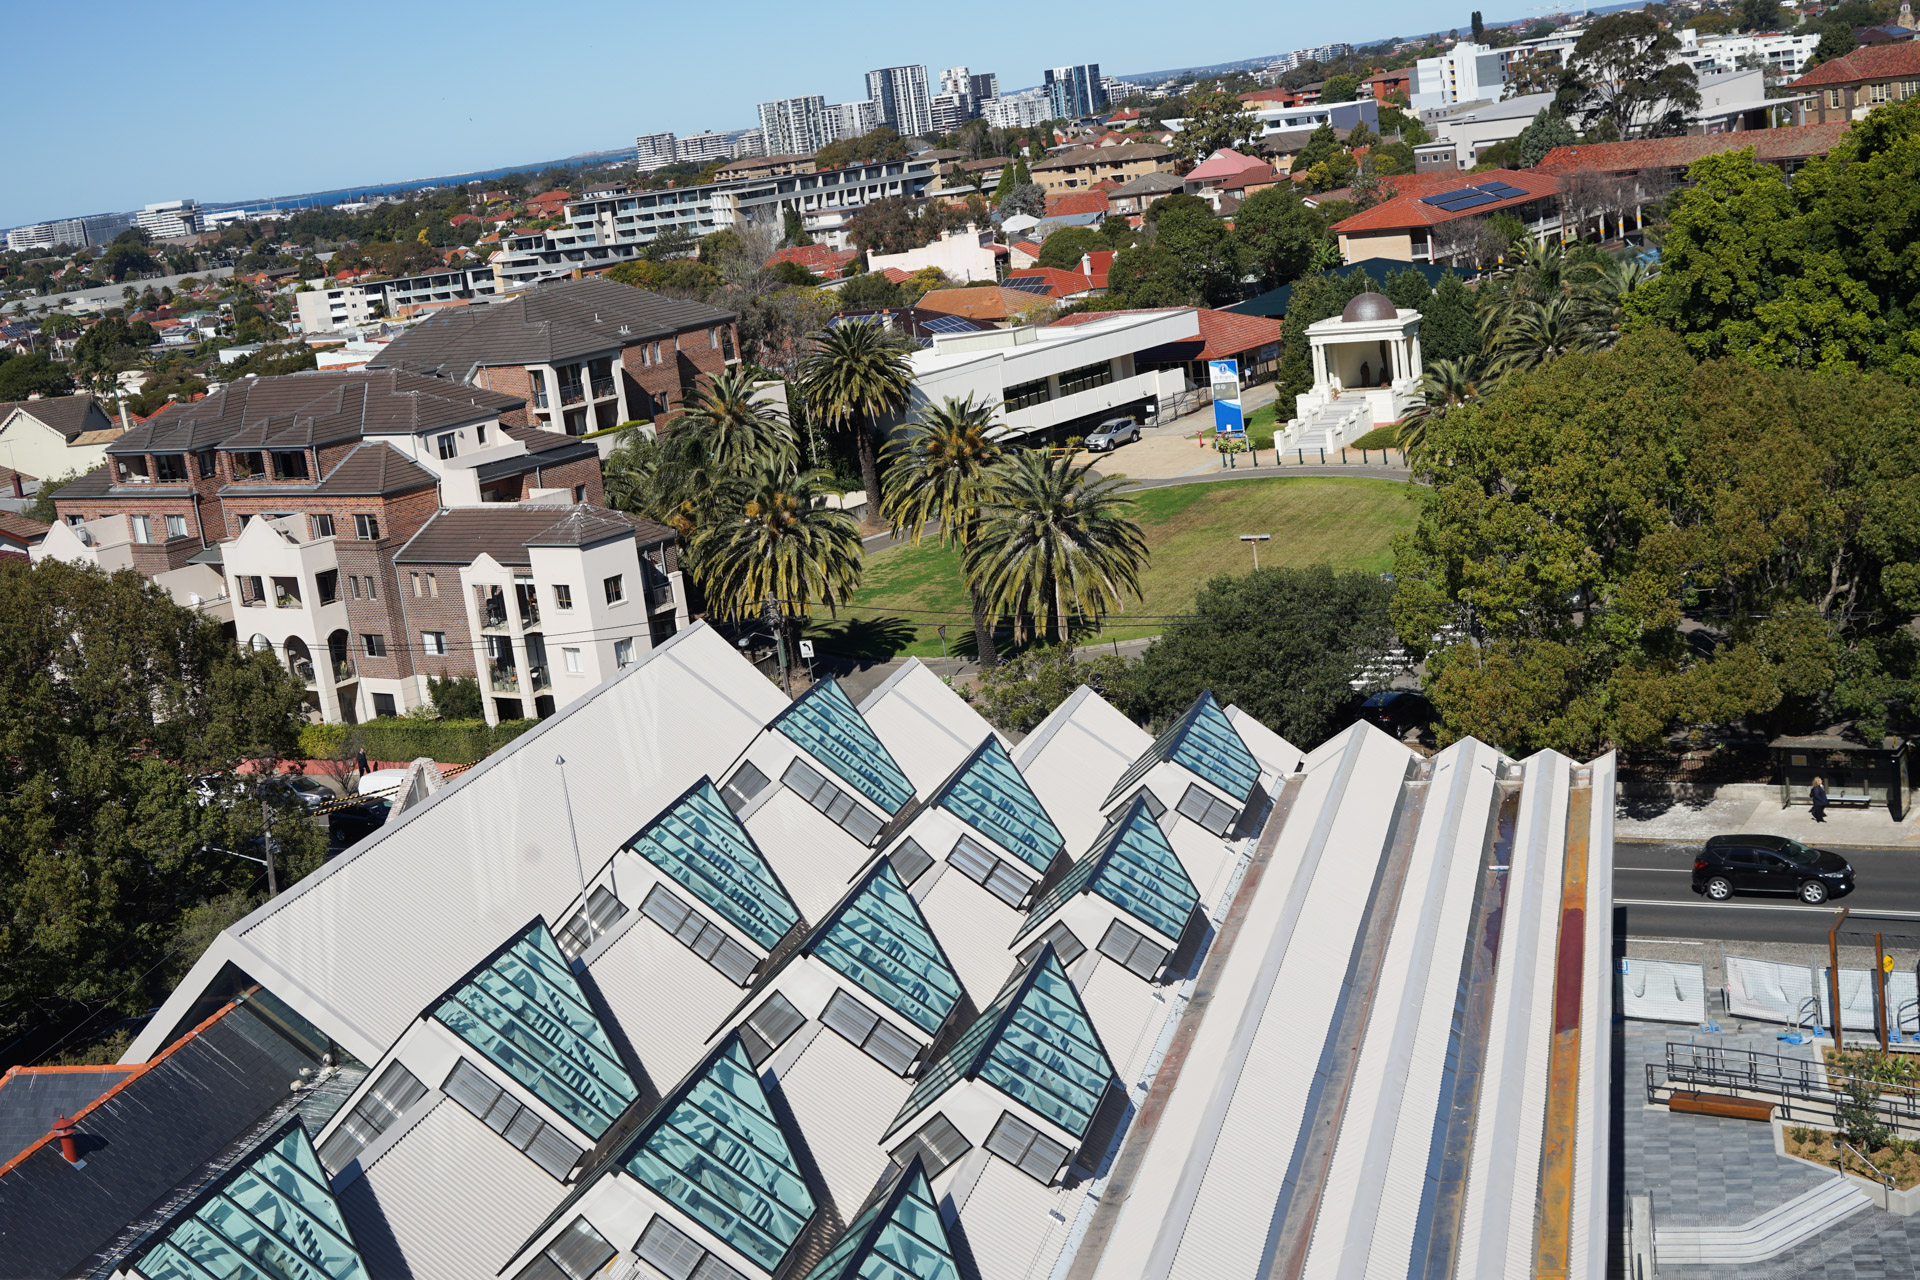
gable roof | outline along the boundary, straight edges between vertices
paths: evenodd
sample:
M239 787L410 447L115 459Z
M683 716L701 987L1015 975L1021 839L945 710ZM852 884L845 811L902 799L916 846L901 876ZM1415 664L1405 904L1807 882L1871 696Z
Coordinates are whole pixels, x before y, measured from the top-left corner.
M544 922L537 920L469 974L433 1009L433 1016L492 1063L594 1139L598 1139L638 1096L637 1088Z
M1706 156L1752 148L1756 162L1775 162L1827 155L1851 127L1851 121L1843 120L1782 128L1556 147L1541 160L1535 171L1562 174L1581 172L1617 173L1659 169L1681 169Z
M1863 81L1920 74L1920 43L1900 41L1895 43L1864 44L1844 56L1824 63L1792 82L1791 88L1804 89L1853 84Z
M1151 194L1179 192L1184 189L1184 180L1178 175L1163 171L1154 171L1134 178L1112 189L1110 197L1126 197Z
M1044 280L1046 284L1045 297L1052 299L1059 299L1086 292L1094 286L1091 279L1082 273L1050 267L1035 266L1011 270L1006 278L1030 278Z
M1463 218L1483 216L1525 204L1540 197L1555 194L1561 189L1562 179L1556 174L1539 170L1498 169L1474 174L1459 174L1453 189L1504 184L1517 190L1520 194L1448 210L1430 202L1431 194L1399 195L1345 219L1331 228L1337 233L1348 234L1364 231L1431 226Z
M1248 800L1259 775L1259 765L1208 689L1203 691L1190 707L1149 746L1113 786L1102 805L1111 804L1140 781L1152 768L1164 761L1179 764L1241 802Z
M569 361L677 333L733 322L736 314L691 301L664 297L599 276L547 283L500 301L441 312L399 335L368 363L368 369L405 369L462 382L480 366L515 366Z
M837 251L827 244L816 243L802 246L791 246L777 250L767 260L767 266L782 262L795 262L822 279L831 280L840 278L846 267L861 257L861 251L855 247Z
M384 441L375 440L358 443L342 458L315 489L316 493L341 496L382 495L437 485L435 476Z
M777 729L889 815L897 813L913 796L913 786L835 678L819 681L781 712L767 728Z
M990 734L953 772L928 801L929 805L940 807L984 833L1040 873L1046 872L1064 845L1064 837L997 737Z
M1137 792L1132 802L1116 815L1085 856L1035 905L1015 940L1026 937L1074 896L1089 892L1098 894L1172 942L1178 942L1198 901L1198 891L1142 795Z
M112 418L93 395L85 393L64 396L53 396L13 402L0 402L0 424L4 424L15 410L23 410L32 418L60 434L71 444L85 431L119 431Z
M51 526L16 512L0 510L0 537L21 541L31 544L37 543L46 536Z
M819 1264L809 1274L810 1280L959 1280L960 1274L947 1230L925 1174L923 1159L917 1154L872 1199Z
M1090 213L1105 216L1109 209L1109 197L1105 190L1083 191L1048 194L1045 203L1048 218Z
M1112 165L1140 161L1152 161L1170 158L1175 153L1168 147L1153 143L1129 143L1121 146L1100 148L1082 147L1067 151L1032 165L1029 172L1071 169L1095 164Z
M641 546L674 540L674 531L642 518L585 504L572 508L539 503L502 504L440 510L394 555L395 563L446 564L470 564L485 553L503 565L531 565L530 545L587 545L573 540L585 530L606 528L608 537L616 536L613 524L625 523ZM582 512L592 520L573 521L574 512Z
M1047 944L991 1005L917 1081L883 1140L899 1130L959 1081L980 1079L1078 1137L1083 1137L1114 1073L1111 1060L1051 944Z
M822 920L803 948L932 1037L966 993L947 955L888 860L881 858L851 893Z
M708 778L703 777L624 845L652 864L769 952L802 918L791 897L750 834L720 798Z
M1050 305L1051 301L1046 295L994 286L979 286L966 288L934 290L923 297L918 304L921 309L955 315L978 321L1004 321Z
M58 1117L80 1112L137 1069L137 1065L105 1065L40 1067L14 1066L0 1076L0 1163L11 1160L52 1130Z
M1224 148L1217 151L1186 174L1185 179L1188 183L1229 178L1248 169L1269 168L1264 162L1229 148Z
M702 1068L695 1071L657 1108L621 1158L625 1169L655 1194L772 1273L776 1270L818 1208L794 1155L790 1139L736 1033L724 1039Z

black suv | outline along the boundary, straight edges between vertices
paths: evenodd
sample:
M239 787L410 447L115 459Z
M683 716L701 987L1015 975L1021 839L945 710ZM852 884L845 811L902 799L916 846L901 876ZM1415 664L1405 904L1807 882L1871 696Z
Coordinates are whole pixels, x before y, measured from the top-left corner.
M1711 837L1693 863L1692 890L1716 901L1724 901L1736 891L1791 894L1815 906L1834 896L1852 892L1855 872L1847 861L1831 851L1811 848L1789 838L1769 835L1722 835Z

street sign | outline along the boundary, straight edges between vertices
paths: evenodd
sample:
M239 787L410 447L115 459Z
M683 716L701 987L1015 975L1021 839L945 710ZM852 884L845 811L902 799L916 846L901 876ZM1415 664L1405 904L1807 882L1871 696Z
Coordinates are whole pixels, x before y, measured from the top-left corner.
M1217 435L1245 435L1245 426L1241 398L1241 391L1237 361L1229 359L1209 361L1209 375L1215 411L1215 426Z
M812 660L815 656L815 650L813 640L803 639L799 643L800 653L803 659Z

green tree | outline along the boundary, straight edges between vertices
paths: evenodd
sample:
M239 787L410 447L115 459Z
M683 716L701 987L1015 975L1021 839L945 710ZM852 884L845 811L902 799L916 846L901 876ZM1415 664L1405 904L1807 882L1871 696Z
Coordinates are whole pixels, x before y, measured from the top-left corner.
M1125 659L1111 653L1080 659L1069 645L1034 647L1008 658L993 669L980 673L975 697L979 710L990 723L1008 734L1028 734L1084 684L1110 701L1125 705L1131 685L1131 672Z
M889 521L895 534L917 545L930 527L935 528L942 543L964 555L979 538L982 507L991 495L994 475L1003 453L991 436L996 406L969 397L964 401L949 398L921 410L884 446L889 465L879 504L880 515ZM968 581L976 649L983 670L998 663L988 596L977 583Z
M1857 41L1849 24L1837 21L1828 21L1820 27L1821 37L1805 66L1809 69L1845 56L1858 48Z
M1079 270L1083 254L1111 248L1102 234L1090 228L1069 226L1053 231L1042 244L1041 253L1037 261L1039 266L1071 271Z
M1257 135L1259 127L1250 107L1233 94L1219 88L1198 89L1188 96L1185 125L1175 134L1171 145L1182 166L1191 167L1220 150L1240 147Z
M900 288L882 272L859 273L840 287L837 293L839 309L851 312L892 308L902 304Z
M1471 15L1470 25L1472 42L1476 44L1484 43L1485 27L1480 10L1474 10Z
M484 712L481 690L477 678L449 676L445 677L428 677L429 697L435 713L443 719L454 720L481 720Z
M782 205L783 225L782 245L787 246L802 246L814 244L813 236L806 230L803 218L797 208L789 205Z
M0 363L0 401L15 401L28 399L31 395L56 396L71 394L75 386L66 366L38 352L28 352Z
M1186 275L1192 296L1211 307L1240 300L1240 246L1231 228L1197 199L1173 204L1178 197L1170 197L1155 205L1161 215L1153 221L1153 246L1171 253Z
M1308 170L1317 164L1328 163L1344 153L1344 148L1331 123L1319 125L1311 134L1294 161L1293 168L1296 172Z
M1476 296L1457 273L1448 270L1434 288L1432 298L1422 310L1423 318L1420 333L1423 357L1427 360L1457 360L1478 355L1481 346L1476 315Z
M243 905L260 900L264 871L224 850L260 851L263 798L272 822L272 846L283 886L320 864L325 836L299 809L235 774L241 759L278 759L294 752L305 694L271 653L251 654L223 638L216 621L174 604L166 592L130 569L112 575L51 560L35 566L17 560L0 565L0 686L0 884L0 1034L47 1049L61 1032L72 1046L103 1033L112 1021L150 1009L195 959L205 938L184 936L195 912L217 899L237 893ZM195 781L205 782L212 802L195 797Z
M1550 106L1541 110L1519 136L1517 141L1518 165L1521 169L1536 167L1548 153L1558 147L1576 145L1578 138L1571 126Z
M1272 290L1299 278L1312 267L1316 248L1329 241L1326 229L1314 211L1307 208L1290 183L1264 190L1247 199L1235 213L1234 231L1245 252L1248 268L1260 276L1263 286Z
M1421 399L1403 418L1394 442L1404 451L1410 452L1423 446L1432 430L1449 411L1479 399L1481 387L1480 362L1472 357L1458 360L1446 359L1429 360L1425 364L1420 386Z
M1002 221L1017 216L1044 217L1046 212L1045 191L1028 178L1016 182L1006 197L997 203L994 211L997 218Z
M1190 275L1185 266L1171 250L1158 244L1147 244L1120 251L1110 266L1108 296L1118 308L1152 308L1196 305L1199 300Z
M882 422L905 407L915 375L907 357L910 349L902 338L877 324L841 324L814 334L800 377L809 411L832 429L851 433L856 442L864 490L877 509L880 489L874 437Z
M721 472L744 475L761 468L783 473L797 466L798 452L793 433L785 418L759 386L760 380L744 366L737 366L713 376L705 388L688 397L685 415L675 423L672 434L690 433L696 436L709 466Z
M1381 290L1399 309L1409 309L1425 313L1430 305L1433 291L1422 274L1410 265L1388 273Z
M1340 74L1328 78L1324 83L1320 101L1324 103L1343 103L1353 101L1360 97L1360 77L1350 74Z
M1386 653L1395 643L1389 608L1393 588L1376 573L1336 572L1324 564L1307 568L1267 567L1245 575L1215 577L1198 592L1190 618L1171 622L1159 640L1148 648L1126 686L1132 694L1128 709L1135 717L1159 725L1168 723L1207 689L1223 704L1235 705L1295 743L1319 743L1349 719L1356 696L1349 682L1357 667Z
M1088 482L1089 463L1075 467L1068 458L1053 459L1043 450L1022 450L996 467L991 499L983 505L981 531L964 558L965 574L987 597L996 615L1013 618L1016 642L1028 635L1065 642L1072 624L1094 625L1126 595L1139 596L1138 574L1149 557L1144 535L1129 514L1133 502L1118 491L1123 481L1115 476Z
M833 613L859 585L863 554L858 529L845 512L825 506L827 477L817 473L783 475L768 468L747 477L738 511L704 528L693 545L693 575L716 615L738 621L765 618L784 627L789 683L800 667L798 629L818 604ZM840 327L860 329L874 326L854 325Z
M1403 175L1415 172L1416 164L1412 147L1405 142L1394 141L1375 144L1370 150L1365 160L1364 169L1367 174L1390 175Z
M1689 65L1677 59L1681 43L1650 10L1631 10L1605 15L1589 25L1566 58L1556 105L1568 119L1577 119L1589 133L1603 125L1616 137L1677 136L1685 132L1688 114L1701 104L1695 73Z

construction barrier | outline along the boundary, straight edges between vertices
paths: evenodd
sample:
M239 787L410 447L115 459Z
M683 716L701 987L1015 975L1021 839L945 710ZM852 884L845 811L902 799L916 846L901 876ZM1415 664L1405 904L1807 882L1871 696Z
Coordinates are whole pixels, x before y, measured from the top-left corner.
M1831 998L1827 966L1799 965L1729 956L1725 960L1728 1013L1733 1016L1801 1025L1813 1023L1831 1027ZM1843 1030L1874 1031L1875 1027L1873 991L1869 969L1841 968L1839 975L1839 996ZM1912 971L1896 971L1888 976L1886 997L1893 1031L1908 1036L1920 1036L1920 983Z
M1703 965L1634 957L1625 960L1620 982L1622 1015L1626 1018L1700 1025L1706 1021L1705 969Z

